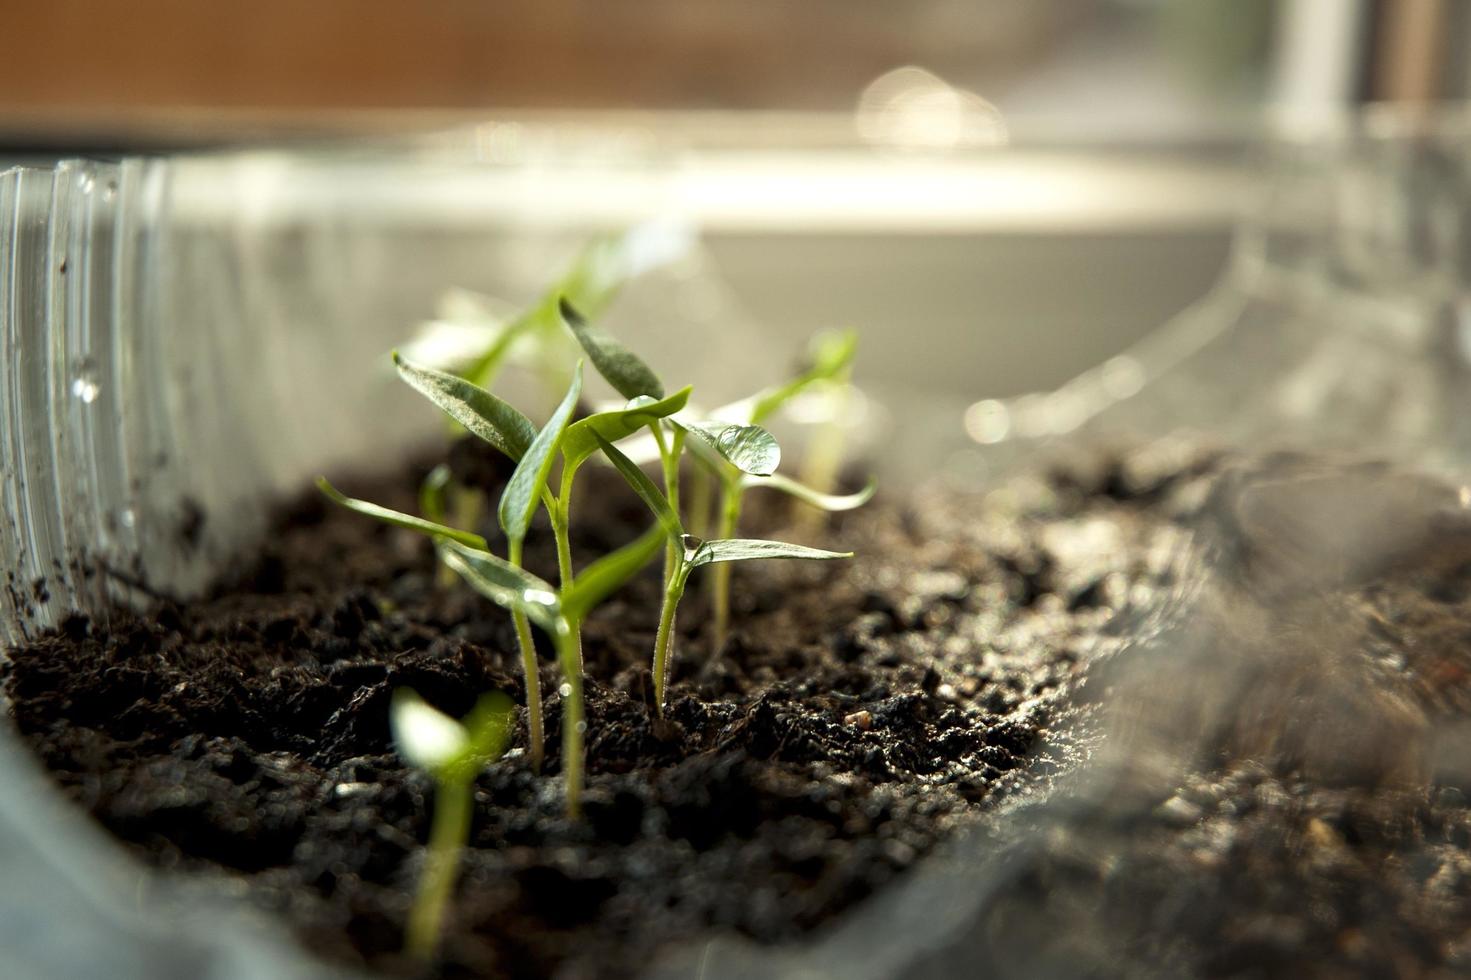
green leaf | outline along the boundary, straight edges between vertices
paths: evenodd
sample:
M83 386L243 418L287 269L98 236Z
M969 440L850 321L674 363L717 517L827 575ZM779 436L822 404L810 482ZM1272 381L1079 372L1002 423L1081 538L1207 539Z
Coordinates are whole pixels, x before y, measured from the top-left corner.
M654 268L671 262L689 251L693 243L692 229L684 222L657 220L644 223L619 233L599 235L586 245L559 284L556 293L569 299L574 307L592 319L599 317L626 282Z
M562 442L562 450L567 464L574 469L599 449L598 436L608 442L614 442L633 434L658 419L667 417L683 409L687 403L692 391L692 386L687 386L674 393L656 401L640 398L634 399L623 409L597 413L581 419L569 426Z
M637 494L650 508L666 535L677 539L684 534L682 524L665 496L645 473L599 433L594 434L602 450Z
M476 362L504 331L504 327L491 322L466 322L462 320L435 319L421 323L410 338L399 346L401 356L419 366L464 375L468 366Z
M656 523L640 537L592 563L576 575L574 585L561 597L564 614L572 621L581 621L606 598L646 566L659 553L667 537L664 527Z
M590 317L597 317L603 312L629 278L630 269L625 250L626 235L603 235L595 238L580 251L571 267L558 285L557 292Z
M501 329L480 355L471 361L460 373L464 378L477 385L488 387L493 381L507 357L518 340L538 324L542 310L534 308L519 315Z
M808 373L819 378L833 378L850 367L856 354L858 339L857 331L850 329L819 332L808 346L812 365Z
M844 495L823 493L780 474L773 474L765 477L747 476L741 479L742 488L768 488L780 491L820 509L830 512L841 512L855 509L864 505L872 498L876 490L876 482L872 480L860 491Z
M450 540L473 549L485 550L487 546L485 539L477 534L452 528L432 521L406 514L365 501L345 496L328 482L324 477L319 477L316 484L322 493L340 505L353 511L389 524L417 531L439 538Z
M853 558L853 552L840 553L776 541L753 539L732 539L705 540L697 546L689 560L691 567L720 562L783 558L821 560Z
M511 459L519 461L536 436L536 429L525 416L505 402L469 381L451 374L416 365L404 360L394 351L393 359L401 377L468 430L486 441Z
M814 384L837 379L849 371L857 349L857 331L845 330L818 334L810 345L809 352L811 365L790 381L759 393L751 399L750 422L759 424L792 399Z
M419 502L421 511L430 521L443 524L447 511L446 496L452 473L448 465L442 463L435 466L425 477L420 487Z
M556 452L581 393L582 370L580 360L574 371L572 382L562 401L521 458L503 492L499 506L499 521L508 538L514 541L524 539L536 509Z
M565 627L556 590L546 581L487 552L470 548L452 540L442 541L440 549L441 559L483 596L504 608L520 612L544 631L556 635Z
M685 428L696 435L728 462L744 473L765 477L773 474L780 462L781 451L776 439L769 431L758 425L746 425L717 421L683 422Z
M469 754L478 769L500 758L505 752L510 740L514 707L510 698L502 692L496 691L482 696L468 715L461 722L467 732L469 740Z
M395 746L404 759L414 766L437 776L464 758L471 745L470 734L460 722L430 706L410 688L399 688L393 692L390 703L389 720Z
M559 302L559 309L562 317L602 377L626 398L632 399L642 394L661 400L665 393L662 383L650 367L636 355L604 331L592 325L563 297Z

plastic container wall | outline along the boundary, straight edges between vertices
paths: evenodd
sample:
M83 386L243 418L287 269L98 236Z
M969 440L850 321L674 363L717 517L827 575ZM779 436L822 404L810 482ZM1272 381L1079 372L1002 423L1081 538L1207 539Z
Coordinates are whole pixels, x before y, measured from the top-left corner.
M0 367L4 408L0 415L0 564L0 645L55 624L72 610L95 612L150 596L188 596L231 565L242 546L260 534L268 505L303 485L311 473L391 455L431 424L433 419L397 411L378 358L401 336L402 324L376 335L362 326L376 321L359 313L374 303L328 234L260 233L244 206L212 216L181 218L175 209L176 162L131 160L120 163L67 162L51 171L21 168L0 175Z
M1055 391L1012 400L978 402L967 412L967 431L980 446L972 474L994 474L1032 456L1049 443L1074 439L1134 441L1183 432L1250 449L1280 448L1351 452L1454 474L1471 467L1471 118L1464 113L1416 120L1377 111L1321 134L1277 140L1264 150L1259 188L1238 229L1229 271L1208 296L1136 346Z

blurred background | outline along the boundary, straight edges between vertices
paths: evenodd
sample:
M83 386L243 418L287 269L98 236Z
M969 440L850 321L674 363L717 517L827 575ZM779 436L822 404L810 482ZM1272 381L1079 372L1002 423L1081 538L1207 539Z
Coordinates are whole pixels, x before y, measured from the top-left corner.
M897 67L918 66L974 97L1020 135L1070 140L1135 141L1233 139L1268 105L1304 106L1377 100L1424 100L1466 94L1471 23L1465 4L1445 0L1032 0L1026 3L925 0L897 4L874 0L751 0L737 5L710 0L432 0L410 4L386 0L263 0L247 5L141 0L124 4L53 0L37 4L10 4L0 78L0 122L6 142L24 148L198 143L287 132L419 123L436 125L508 110L735 110L849 112L861 101L892 97L904 86L880 81Z
M177 151L234 162L182 168L171 178L173 213L218 228L275 228L255 267L271 272L331 252L337 277L377 284L371 311L314 295L297 310L267 309L287 326L325 315L379 318L384 335L428 316L445 286L468 286L521 303L580 236L655 216L677 216L698 228L705 263L674 314L689 324L739 322L770 346L795 351L816 328L853 325L864 333L861 376L889 401L959 419L968 404L1050 388L1124 350L1209 292L1229 263L1233 234L1263 172L1255 152L1265 132L1310 132L1371 101L1421 105L1465 97L1471 87L1471 5L1443 0L912 0L744 0L422 0L260 0L247 6L172 0L11 4L0 66L0 162L45 164L63 157ZM694 347L693 354L745 378L740 351ZM497 241L549 240L547 249L499 249Z

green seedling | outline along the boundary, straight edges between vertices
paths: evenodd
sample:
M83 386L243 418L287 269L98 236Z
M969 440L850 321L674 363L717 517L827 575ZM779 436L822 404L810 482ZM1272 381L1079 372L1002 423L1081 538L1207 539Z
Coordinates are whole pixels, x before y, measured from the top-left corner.
M557 393L569 383L565 365L571 360L557 306L564 297L590 318L600 316L630 279L683 253L689 246L689 234L678 228L647 224L624 233L597 236L580 250L569 267L532 305L504 322L492 313L493 302L461 290L448 293L441 302L440 319L426 323L406 349L411 361L456 374L484 388L490 388L505 365L517 357L525 361Z
M559 305L563 321L602 377L631 403L663 398L663 382L647 363L604 331L590 324L567 299L563 298ZM684 427L660 417L650 419L647 424L659 454L665 487L664 494L676 514L680 506L680 460L683 453L686 433ZM677 546L671 538L665 549L664 578L666 587L678 564ZM600 433L606 439L609 433Z
M440 557L479 593L499 605L518 611L553 638L563 679L558 692L562 699L562 759L568 813L573 819L579 815L584 766L584 734L582 666L576 637L578 623L604 598L646 564L656 552L660 538L649 533L587 567L583 576L571 587L558 594L549 583L512 564L453 539L439 539Z
M676 612L690 574L704 565L756 559L785 558L827 560L853 557L851 552L840 553L776 541L732 538L704 541L686 533L678 515L668 499L640 468L612 444L599 436L599 446L614 466L653 513L667 539L678 548L673 572L666 580L655 644L652 667L657 711L662 717L672 656Z
M561 598L550 584L510 562L452 539L441 539L438 543L440 558L484 597L533 623L549 635L555 644L562 680L559 691L562 702L562 762L568 814L573 818L579 814L584 762L583 755L584 723L580 653L575 644L574 631L564 611Z
M459 722L428 705L413 691L403 687L395 691L390 706L390 724L396 746L407 762L432 776L436 790L426 863L406 926L406 952L423 961L432 960L441 935L446 908L459 873L462 852L468 840L472 818L474 781L479 773L503 755L510 737L511 702L502 693L484 695L466 718Z
M580 367L574 370L572 383L550 420L539 432L517 409L464 378L407 362L395 353L394 362L402 378L467 430L518 463L499 501L498 516L507 540L507 565L519 569L531 520L540 504L547 508L557 546L561 599L570 598L576 581L570 553L570 506L576 470L599 449L594 435L617 440L685 406L689 388L662 399L634 398L626 408L570 421L582 387ZM581 682L580 624L585 616L605 597L651 560L663 538L651 532L588 567L588 586L578 592L566 618L573 658L563 664L565 688L569 669ZM482 536L444 524L447 471L435 470L421 489L421 508L427 516L423 519L345 497L321 479L322 492L341 504L371 517L467 546L493 558ZM510 603L527 693L529 756L533 768L539 768L544 758L544 732L539 674L528 614L521 605ZM561 456L560 492L552 494L546 482L557 453ZM464 567L446 559L444 564L464 576Z
M578 815L582 782L584 733L580 652L577 645L577 624L593 609L653 558L664 536L659 527L588 566L579 582L560 594L551 584L518 566L487 551L482 537L343 495L322 477L317 482L323 493L346 508L396 526L423 532L434 540L440 561L487 599L543 630L553 640L563 680L558 692L563 702L562 762L569 816ZM528 711L528 720L542 716ZM533 658L532 677L537 674Z
M816 473L819 484L803 483L775 473L781 457L775 440L761 424L795 398L825 387L829 398L848 386L857 339L855 331L821 335L812 346L810 366L791 380L718 411L719 416L738 421L689 423L688 428L699 436L695 455L705 465L692 510L694 522L703 529L708 526L709 479L719 487L719 506L713 533L718 538L730 538L737 534L745 490L762 487L778 490L809 506L828 512L847 511L864 505L872 496L876 486L871 482L858 493L842 495L826 492L836 471L841 452L841 431L833 428L814 441L808 455L818 454L825 460ZM711 610L712 647L717 652L723 647L730 625L730 564L716 564L707 579Z
M430 535L436 542L449 541L489 555L489 545L481 535L444 525L444 493L448 483L448 467L437 467L426 479L420 490L420 506L428 517L422 518L395 511L370 502L344 496L323 477L317 480L319 490L339 505L382 522ZM544 736L540 687L540 675L527 617L524 611L512 603L509 607L513 617L523 669L528 715L528 753L532 767L539 770L544 759ZM440 548L441 564L453 574L460 570L444 559ZM519 565L519 560L509 564Z
M518 464L502 495L498 514L507 538L509 563L520 566L525 536L538 504L546 506L556 544L561 590L570 590L575 581L570 548L570 511L575 474L584 461L597 451L594 431L614 441L646 426L650 421L683 409L690 393L688 388L659 400L633 399L625 409L598 413L572 423L571 416L581 390L580 371L574 371L574 381L551 418L539 433L525 416L507 403L464 378L408 362L395 354L394 361L403 379L459 423ZM526 679L532 764L539 765L543 755L540 701L534 650L525 617L513 611ZM551 493L546 481L558 453L561 457L559 492ZM571 620L580 671L580 617ZM642 554L647 544L636 542L625 558ZM638 570L619 564L614 567L630 576Z
M847 331L820 337L813 345L810 367L791 380L723 409L722 420L681 422L673 418L652 421L649 426L661 465L665 497L673 513L680 513L680 462L688 434L696 437L687 442L705 469L696 471L695 493L689 508L693 523L702 533L708 526L710 479L720 487L720 509L715 535L718 540L735 538L745 490L763 486L783 492L813 507L832 512L854 509L870 500L875 489L872 482L860 492L844 496L826 493L775 473L782 455L776 439L760 423L794 399L821 385L846 385L856 347L856 332ZM600 329L592 326L565 297L560 304L562 318L601 376L626 397L662 395L663 385L655 372L633 352ZM713 649L723 647L729 624L730 565L726 562L715 563L710 576ZM671 538L665 550L665 588L681 564L678 542ZM748 422L728 421L743 416Z

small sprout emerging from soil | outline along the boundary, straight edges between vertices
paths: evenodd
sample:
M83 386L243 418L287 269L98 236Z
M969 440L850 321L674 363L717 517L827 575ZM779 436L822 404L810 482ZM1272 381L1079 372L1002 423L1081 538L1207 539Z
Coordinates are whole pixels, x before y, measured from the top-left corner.
M420 503L426 517L416 517L343 495L322 478L317 484L330 499L358 513L434 537L441 562L486 597L510 611L515 625L527 694L529 757L533 768L540 768L545 754L539 670L529 626L538 625L554 639L563 680L563 765L569 813L576 813L581 789L583 729L580 624L587 614L653 558L664 538L654 530L588 566L580 583L572 570L569 536L569 512L574 476L581 464L598 450L598 437L619 439L685 406L690 388L658 400L638 398L626 408L570 421L581 390L581 364L574 370L572 384L551 418L539 432L524 415L500 399L463 378L407 362L395 353L394 362L404 380L470 431L518 463L502 494L497 513L509 547L506 560L494 556L483 536L444 524L447 473L432 472L421 488ZM561 584L557 589L521 568L525 538L538 505L547 507L557 547ZM552 495L546 481L558 452L561 456L560 493Z
M473 788L476 775L503 755L510 739L511 701L499 692L483 696L467 717L459 722L428 705L412 689L395 690L390 708L390 724L397 749L407 762L429 774L435 780L436 790L426 863L408 920L405 940L406 952L423 962L432 960L439 941L447 904L458 876L462 850L468 841L473 809Z
M572 423L571 416L581 392L580 368L574 371L572 384L547 424L539 431L519 410L464 378L408 362L395 354L393 359L403 379L461 425L518 464L503 493L498 512L508 543L508 561L520 567L525 536L538 505L546 506L557 548L561 593L569 593L575 581L570 548L570 511L574 477L581 464L598 450L592 433L601 433L607 438L618 440L657 419L683 409L691 390L687 388L656 401L637 399L624 409L598 413ZM544 756L539 680L533 646L525 616L512 609L527 689L529 753L533 767L539 767ZM643 567L632 560L647 554L646 543L637 542L620 552L618 562L598 568L605 595ZM593 605L584 602L569 621L580 675L580 622ZM561 453L560 487L554 495L547 484L553 461ZM622 581L613 581L614 570L623 575Z
M662 717L672 652L676 610L692 570L704 565L756 559L783 558L827 560L853 557L852 552L840 553L770 540L729 538L705 541L686 533L678 515L667 498L640 468L612 444L599 437L600 448L652 512L669 541L677 546L677 558L671 573L667 577L656 638L652 666L657 710Z
M812 367L787 383L730 408L745 418L703 422L678 419L692 395L688 386L668 394L661 378L645 361L582 315L602 308L634 266L623 239L595 243L556 289L508 326L459 374L392 356L400 377L468 431L516 463L497 506L498 523L506 538L506 558L496 557L483 535L452 525L476 523L481 501L453 485L447 466L436 467L421 485L419 517L344 496L322 478L318 486L338 504L375 519L431 536L441 565L513 616L526 686L530 763L539 769L545 754L539 670L530 628L534 625L553 638L562 679L562 763L569 814L578 813L584 764L581 623L598 604L664 550L664 593L652 662L657 709L662 716L673 649L675 612L693 570L708 564L723 572L730 562L764 558L837 559L853 555L781 542L734 537L744 490L765 485L825 510L846 510L866 502L873 487L849 496L832 495L775 473L782 454L776 440L760 423L772 412L817 384L846 382L854 345L851 333L819 349ZM475 382L491 378L517 335L553 321L567 330L600 375L628 401L622 407L573 419L582 391L582 361L576 362L559 403L539 429L521 412ZM601 451L654 513L655 525L637 539L575 571L570 548L571 500L579 467ZM722 493L720 525L713 541L689 534L680 518L681 464L687 447L703 465L697 490L718 482ZM557 553L559 584L554 586L522 568L526 539L538 507L547 511ZM662 491L614 443L648 429L662 465ZM715 636L722 639L729 614L727 575L716 577ZM692 509L703 529L708 499Z
M573 624L565 614L561 598L553 586L516 565L488 553L452 540L442 540L439 545L441 559L484 597L522 617L548 634L554 642L563 679L560 691L562 699L562 763L568 814L574 817L579 814L582 783L584 730L582 684L582 667Z

